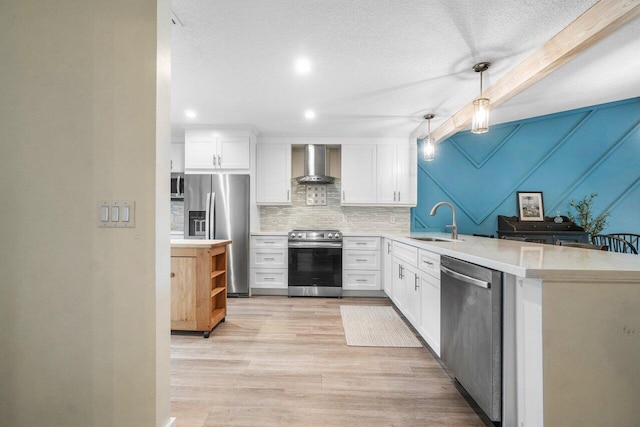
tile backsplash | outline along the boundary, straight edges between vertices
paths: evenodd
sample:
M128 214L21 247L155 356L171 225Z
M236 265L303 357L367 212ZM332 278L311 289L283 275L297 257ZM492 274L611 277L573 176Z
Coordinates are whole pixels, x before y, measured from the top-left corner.
M184 201L172 200L171 203L171 232L184 232Z
M274 231L280 232L295 229L315 228L322 229L337 229L344 232L378 232L395 234L400 233L410 233L410 207L352 207L340 205L341 184L340 180L336 180L334 184L327 184L326 205L307 206L306 201L306 186L297 184L296 180L292 180L292 206L260 206L260 217L261 231L265 232Z

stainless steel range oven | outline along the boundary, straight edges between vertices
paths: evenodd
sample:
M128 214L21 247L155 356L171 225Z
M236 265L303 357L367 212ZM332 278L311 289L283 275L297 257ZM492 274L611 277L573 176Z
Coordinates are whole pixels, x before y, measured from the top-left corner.
M294 230L289 233L288 244L288 296L296 296L342 297L342 234L336 230Z

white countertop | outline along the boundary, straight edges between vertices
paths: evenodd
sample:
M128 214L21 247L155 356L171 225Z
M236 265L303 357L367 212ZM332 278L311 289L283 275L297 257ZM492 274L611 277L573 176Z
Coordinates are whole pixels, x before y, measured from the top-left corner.
M231 240L217 240L195 239L171 239L170 244L172 248L187 247L212 247L229 244L231 243Z
M598 280L604 278L622 280L640 280L640 255L614 253L610 252L499 239L460 235L458 241L440 242L426 242L409 238L413 237L437 237L450 239L451 235L443 233L413 233L405 236L383 236L442 255L449 256L519 276L524 277L550 279L562 279L562 281L587 280L591 279Z
M288 236L288 232L286 231L271 231L267 232L251 232L252 237L253 236Z

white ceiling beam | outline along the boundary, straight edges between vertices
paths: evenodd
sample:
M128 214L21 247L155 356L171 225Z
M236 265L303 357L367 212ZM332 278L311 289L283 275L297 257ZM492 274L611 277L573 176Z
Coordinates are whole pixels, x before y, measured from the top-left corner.
M491 108L498 106L546 76L600 40L611 34L628 22L640 16L640 0L600 0L583 14L489 87L483 90L483 97L490 99ZM473 100L437 127L431 134L436 141L440 141L467 127L471 122L473 111Z

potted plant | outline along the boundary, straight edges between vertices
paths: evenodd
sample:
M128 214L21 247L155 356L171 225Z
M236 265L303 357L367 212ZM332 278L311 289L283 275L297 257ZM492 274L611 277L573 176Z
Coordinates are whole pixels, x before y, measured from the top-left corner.
M610 213L605 211L594 218L592 211L592 205L594 198L598 196L598 193L592 193L579 201L571 200L568 204L576 211L575 215L570 211L568 211L568 218L583 228L589 234L590 240L591 237L599 234L606 226Z

